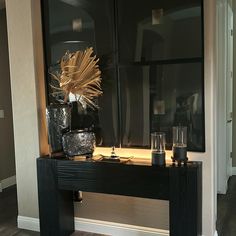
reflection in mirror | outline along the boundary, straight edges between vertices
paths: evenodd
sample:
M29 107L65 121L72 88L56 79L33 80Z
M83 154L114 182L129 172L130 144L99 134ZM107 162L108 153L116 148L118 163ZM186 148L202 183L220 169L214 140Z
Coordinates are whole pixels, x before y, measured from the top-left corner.
M92 126L96 132L98 146L113 146L150 148L150 133L156 131L166 132L167 148L172 146L172 126L183 125L188 127L188 150L205 151L204 110L204 73L203 66L204 62L203 47L203 0L145 0L137 1L121 0L42 0L46 70L48 95L48 103L54 102L50 94L50 80L49 71L55 71L58 67L58 62L67 50L73 51L82 50L92 46L99 60L99 65L102 72L102 84L103 96L99 97L98 102L100 109L96 111L89 109L77 119L73 121L72 128L80 128Z
M188 150L195 151L205 151L204 111L203 62L203 25L202 10L203 2L200 0L178 0L174 1L168 0L156 0L138 1L133 8L133 1L121 0L117 0L118 24L118 41L119 49L118 53L119 57L118 61L121 104L121 146L125 147L150 148L150 133L158 131L166 133L167 148L172 148L172 127L178 125L188 126Z
M54 72L59 69L59 61L66 51L74 52L78 50L83 50L89 47L93 47L95 53L99 59L99 66L102 72L102 89L104 93L99 99L99 109L95 111L88 109L86 111L72 117L72 128L77 129L93 127L97 134L97 145L104 146L117 146L119 143L118 120L117 84L116 73L116 69L114 63L114 44L113 40L114 34L114 28L113 24L114 20L114 5L113 1L107 0L99 0L99 5L97 0L42 0L44 35L46 66L46 72L48 91L48 103L55 103L54 98L50 96L51 92L50 85L53 83L48 72ZM74 115L78 110L74 103L72 111Z
M186 64L152 65L148 66L130 66L120 68L121 79L122 115L122 146L129 147L150 147L150 133L157 131L165 132L166 136L167 148L172 148L172 126L186 126L188 131L188 150L201 151L204 147L204 121L202 118L204 113L203 108L202 71L202 67L201 63L188 63Z
M158 1L153 0L145 1L137 1L135 4L135 9L133 9L133 2L125 0L118 0L118 7L119 25L118 24L119 37L120 63L131 62L145 62L163 60L186 58L197 58L202 56L202 17L201 19L202 9L201 7L202 3L200 0L194 0L188 1L184 0L166 1L162 0Z

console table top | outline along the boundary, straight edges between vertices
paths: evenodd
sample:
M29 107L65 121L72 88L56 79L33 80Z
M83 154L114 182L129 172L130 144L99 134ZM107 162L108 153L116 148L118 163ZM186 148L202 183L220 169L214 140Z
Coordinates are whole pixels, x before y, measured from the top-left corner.
M167 160L165 166L156 166L152 165L151 160L147 158L131 157L120 157L120 161L119 161L115 159L102 159L102 156L96 156L92 158L79 157L70 158L63 156L57 157L43 156L38 159L44 158L51 159L61 162L67 161L66 162L81 164L84 163L96 163L111 164L124 165L145 166L149 166L155 168L177 168L175 167L182 168L195 168L202 164L202 162L198 161L188 161L186 165L177 166L179 165L175 164L171 161Z

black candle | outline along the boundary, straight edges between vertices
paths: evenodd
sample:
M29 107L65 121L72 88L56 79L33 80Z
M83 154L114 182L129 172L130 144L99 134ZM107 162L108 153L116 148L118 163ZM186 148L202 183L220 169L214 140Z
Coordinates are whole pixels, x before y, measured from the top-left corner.
M175 161L185 161L187 157L187 147L185 146L174 146L173 149L173 157Z
M161 152L158 152L152 151L152 164L155 165L160 166L164 166L165 164L165 152L159 153Z
M155 165L161 166L165 165L165 134L162 132L153 132L151 135L151 140L152 158L152 164Z

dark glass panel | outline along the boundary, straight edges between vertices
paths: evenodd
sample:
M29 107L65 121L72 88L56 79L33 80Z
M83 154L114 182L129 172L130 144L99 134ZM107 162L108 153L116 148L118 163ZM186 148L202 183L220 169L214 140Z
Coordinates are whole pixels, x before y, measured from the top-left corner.
M48 93L51 94L51 90L49 84L52 84L51 77L48 71L53 72L59 69L58 66L58 62L65 53L67 51L73 52L77 50L83 50L89 47L93 47L95 53L100 60L99 65L103 68L112 65L114 62L114 39L113 29L114 15L114 6L113 1L107 0L101 0L99 5L96 0L42 0L44 12L44 37L45 41L47 74L48 89ZM49 103L53 101L51 96L49 96Z
M188 150L204 151L204 123L203 98L202 63L186 63L184 64L157 65L124 67L120 68L121 80L122 114L122 145L126 147L150 147L150 133L156 131L162 131L166 133L167 148L171 148L172 144L172 127L178 125L188 126Z
M83 50L89 47L93 47L95 53L99 59L99 65L102 72L102 85L103 95L98 100L99 110L94 110L87 108L86 111L77 107L76 103L73 104L72 123L72 129L90 128L92 127L96 130L97 145L102 146L119 146L118 112L117 85L116 69L114 65L114 16L114 3L110 0L99 0L99 5L97 0L42 0L44 13L44 34L46 54L45 56L46 60L47 80L49 96L49 103L54 102L51 93L50 85L52 82L48 71L55 71L60 69L58 63L62 56L68 51L73 52L77 50Z
M121 109L122 121L121 128L122 132L121 137L121 145L124 147L137 147L148 148L150 145L149 139L150 133L150 106L149 108L150 100L150 87L149 82L150 76L149 74L150 70L150 66L133 66L129 67L121 67L119 71L120 71L120 83Z
M44 0L44 4L48 9L49 39L46 43L50 45L51 52L51 56L49 64L55 64L67 50L73 51L77 50L81 50L91 46L93 47L98 57L103 58L103 57L110 58L110 64L113 60L113 26L114 18L113 14L114 10L113 1L107 0L99 0L99 5L97 0L52 0L48 1Z
M163 0L155 1L157 0L136 1L118 0L118 23L119 45L119 58L121 63L132 62L166 60L172 59L200 57L202 56L202 29L201 6L201 0L179 0L169 1Z
M96 125L97 129L97 146L119 146L120 142L119 125L118 103L117 90L117 79L115 69L110 68L103 71L102 78L102 83L103 95L99 98L98 102L99 106L98 113L98 121Z
M75 102L73 103L72 116L72 129L76 129L91 128L95 131L96 137L96 146L119 146L120 142L119 141L120 137L119 130L119 118L118 109L117 86L117 82L115 74L115 68L103 69L102 80L103 96L99 97L97 101L99 108L94 110L88 107L86 110L81 109L77 109L77 103Z
M103 0L42 0L43 6L43 17L46 60L47 80L49 95L50 93L50 77L47 70L54 70L58 68L57 62L67 50L73 51L86 48L90 46L94 47L95 53L100 59L99 63L102 73L102 87L104 94L98 100L100 108L97 112L90 109L74 123L74 127L94 126L97 134L97 143L101 146L117 146L121 143L123 147L135 147L150 148L150 132L155 131L164 131L167 135L168 147L172 145L172 126L180 124L187 126L189 130L188 145L189 150L204 151L203 75L202 9L202 0L149 0L145 1ZM119 63L115 58L115 52L119 57ZM113 16L116 11L118 17ZM51 96L48 102L52 102ZM119 46L117 51L115 45ZM119 73L116 72L118 66ZM167 63L176 63L171 65Z

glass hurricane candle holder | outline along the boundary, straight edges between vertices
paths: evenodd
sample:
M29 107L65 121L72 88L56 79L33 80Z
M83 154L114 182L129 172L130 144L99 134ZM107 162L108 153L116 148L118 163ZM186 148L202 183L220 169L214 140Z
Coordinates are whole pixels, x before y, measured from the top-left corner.
M182 162L186 163L188 159L187 156L187 127L181 126L175 126L177 127L173 127L173 148L172 146L173 155L172 159L175 163L176 160L180 165Z
M161 166L165 165L165 133L161 132L155 132L151 134L151 144L152 160L152 164L155 165Z

